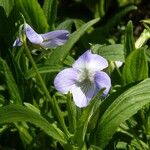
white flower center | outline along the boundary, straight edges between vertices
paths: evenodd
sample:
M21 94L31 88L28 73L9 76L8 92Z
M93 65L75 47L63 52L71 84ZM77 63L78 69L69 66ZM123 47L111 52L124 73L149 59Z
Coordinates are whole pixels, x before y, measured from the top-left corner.
M86 69L83 69L83 71L80 70L78 74L78 81L79 83L88 82L88 84L91 83L93 83L93 79L94 81L93 76L94 76L93 73Z

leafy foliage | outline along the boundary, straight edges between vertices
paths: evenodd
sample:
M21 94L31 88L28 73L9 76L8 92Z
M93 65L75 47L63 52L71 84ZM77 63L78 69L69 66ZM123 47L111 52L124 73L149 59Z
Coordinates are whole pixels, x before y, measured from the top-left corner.
M150 88L149 69L150 53L149 42L150 34L149 19L142 20L143 24L141 34L134 34L138 31L136 27L137 23L131 18L138 8L138 4L143 4L145 1L137 1L117 0L113 1L107 0L74 0L70 1L56 0L45 0L41 1L33 0L0 0L0 97L0 149L43 149L92 150L145 149L150 149L150 110L149 106L150 100ZM65 68L70 68L76 59L89 48L92 52L108 59L109 67L104 70L110 75L112 86L107 97L100 97L104 89L100 90L96 96L94 97L86 108L78 108L74 103L71 93L63 95L56 91L53 84L56 74ZM24 21L28 23L37 33L42 34L49 31L58 30L68 30L70 33L68 40L64 45L51 49L46 49L30 42L22 28ZM13 43L18 36L23 43L21 47L13 47ZM117 65L118 61L121 65Z

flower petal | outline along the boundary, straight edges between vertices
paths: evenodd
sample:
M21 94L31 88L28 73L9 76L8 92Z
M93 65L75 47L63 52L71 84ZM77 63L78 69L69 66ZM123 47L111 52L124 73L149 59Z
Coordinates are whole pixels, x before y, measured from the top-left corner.
M64 40L63 40L55 38L56 39L48 40L50 41L45 41L42 43L40 45L45 48L55 48L55 47L63 45L67 40L68 39Z
M41 42L41 46L45 47L46 48L55 48L55 47L63 45L67 40L69 36L69 32L66 30L56 30L58 31L54 31L43 34L40 34L44 40L42 44Z
M64 94L68 94L66 93L69 92L73 84L74 85L76 83L77 77L77 71L75 69L69 68L67 69L65 69L61 71L61 72L57 74L56 78L54 80L54 84L56 89L60 92Z
M93 96L95 96L95 95L98 91L98 89L95 84L92 83L90 84L86 82L84 83L81 84L83 85L76 84L72 86L71 92L73 96L73 99L76 105L81 108L84 107L86 107L89 103Z
M106 96L108 93L111 87L111 80L109 76L104 72L103 71L99 71L98 73L97 71L94 77L95 82L98 88L100 89L105 88L104 93L103 91L103 96Z
M44 34L40 34L44 40L52 40L56 38L59 39L63 40L67 40L69 36L69 32L66 30L57 30L55 31L49 32Z
M73 69L74 68L81 70L85 69L89 71L89 72L93 72L101 70L107 67L108 67L108 63L106 59L96 54L92 54L90 50L88 50L78 58L73 65Z
M14 41L13 46L14 47L21 46L22 45L22 41L21 43L20 38L18 38Z
M26 35L30 42L34 44L40 44L44 41L43 40L42 36L34 31L31 27L31 26L26 23L25 23L24 27Z

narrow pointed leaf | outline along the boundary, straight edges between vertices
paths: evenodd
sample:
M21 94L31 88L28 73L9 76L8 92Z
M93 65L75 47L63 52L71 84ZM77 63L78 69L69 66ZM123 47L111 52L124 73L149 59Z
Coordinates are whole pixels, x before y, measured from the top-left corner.
M125 65L123 69L123 81L124 85L126 85L130 83L135 82L142 80L146 78L148 78L148 66L145 53L145 48L142 48L135 50L130 53L130 54L126 59Z
M64 60L68 54L71 49L74 45L86 31L87 29L99 21L99 19L96 19L92 20L85 24L81 26L78 30L71 34L68 40L65 45L62 46L57 48L57 49L54 50L49 59L49 63L52 65L60 63L61 61L65 61Z
M17 10L23 14L28 24L30 24L35 30L36 31L40 33L47 31L49 26L48 25L47 20L42 9L39 4L37 0L15 0L15 5Z
M90 35L89 37L91 41L95 42L93 43L104 42L105 37L109 34L110 34L110 32L114 26L116 26L127 13L133 10L136 10L137 8L137 7L133 5L129 5L131 6L128 6L121 10L108 20L106 24L105 25L95 29Z
M56 29L59 30L63 29L67 29L67 30L71 31L72 26L74 22L74 20L72 19L68 19L58 25Z
M80 117L79 116L79 120L77 120L77 126L76 131L74 135L74 139L79 147L82 147L85 139L85 135L86 135L89 124L95 112L97 112L97 108L98 110L101 103L100 96L103 93L104 89L103 89L99 91L97 95L93 98L89 105L85 108L83 110Z
M57 66L52 65L54 66L46 65L44 66L38 66L38 69L39 73L43 74L48 73L52 73L59 72L62 68L62 67L57 65ZM28 79L35 76L36 74L35 70L33 68L29 70L28 71L25 75L26 78Z
M18 88L13 76L6 62L2 59L0 59L0 67L1 65L0 71L3 72L3 73L5 80L6 83L9 91L10 97L11 95L11 101L12 99L15 104L21 104L22 102L21 97L20 97Z
M0 124L11 123L21 122L26 121L31 123L39 127L47 134L56 140L60 141L58 142L66 143L66 138L63 132L53 124L51 124L44 118L40 115L34 111L33 111L30 109L20 105L6 105L8 106L1 107L0 110Z
M58 4L57 0L45 0L44 3L43 7L44 13L47 19L49 25L49 29L52 30L54 29L54 25L57 13L57 2Z
M149 100L150 94L150 79L147 79L132 87L126 91L117 98L114 101L107 109L104 113L98 125L98 128L95 134L96 145L101 147L103 149L108 143L110 139L111 139L117 128L123 122L128 119L133 115L145 105L149 103L150 103L150 98ZM105 104L105 101L104 102Z
M69 93L67 96L67 103L65 104L67 104L68 118L70 132L73 133L75 132L77 120L76 121L77 117L76 119L77 115L77 110L75 105L71 98L71 94Z
M128 56L135 48L135 44L133 34L133 26L132 21L129 21L126 28L125 43L124 42L125 50L125 55Z

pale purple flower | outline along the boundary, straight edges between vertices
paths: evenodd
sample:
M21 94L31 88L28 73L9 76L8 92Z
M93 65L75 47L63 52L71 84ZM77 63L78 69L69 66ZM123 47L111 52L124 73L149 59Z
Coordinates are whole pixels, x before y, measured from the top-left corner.
M69 36L69 32L66 30L58 30L50 32L43 34L39 34L32 29L31 26L26 23L24 25L24 32L26 36L30 42L36 45L39 45L43 47L44 48L55 48L55 47L63 45L67 40ZM20 46L22 45L22 41L18 38L14 41L13 47Z
M104 92L103 92L102 96L106 96L108 93L110 89L111 85L111 81L109 76L104 72L102 70L108 67L108 63L106 59L96 54L92 54L90 50L88 50L78 58L72 66L72 68L68 68L61 71L56 77L54 81L55 88L60 92L64 94L66 94L69 92L71 92L73 96L73 99L76 105L81 108L82 107L86 107L89 103L91 99L95 96L100 89L105 88Z
M22 45L22 43L18 37L13 44L13 47L20 46Z

